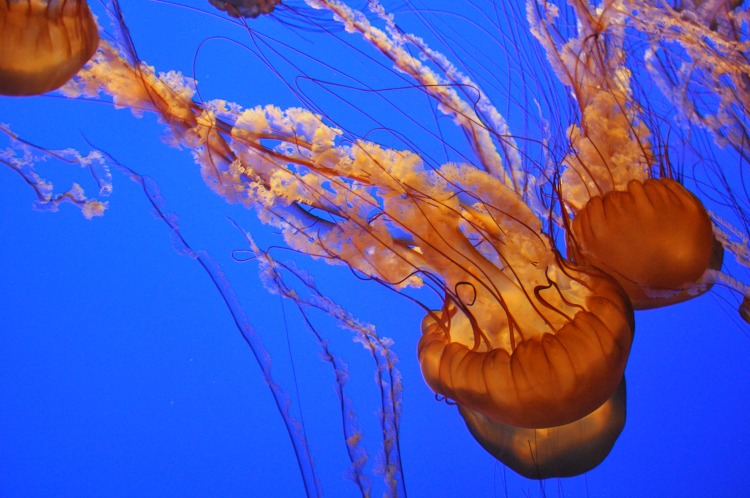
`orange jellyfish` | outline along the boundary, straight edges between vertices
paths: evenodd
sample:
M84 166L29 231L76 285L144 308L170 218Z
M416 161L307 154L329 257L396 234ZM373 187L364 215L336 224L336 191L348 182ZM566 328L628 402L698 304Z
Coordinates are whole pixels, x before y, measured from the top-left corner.
M600 269L617 280L626 291L635 309L659 307L689 299L709 290L711 283L701 279L707 270L721 268L723 249L714 237L712 221L700 200L671 177L668 165L657 168L651 141L651 131L634 96L631 73L627 66L624 13L613 1L606 1L600 10L590 10L586 2L571 2L578 19L577 32L567 40L562 40L557 24L557 11L545 2L529 3L528 11L533 33L545 48L557 76L572 89L581 113L580 124L569 127L570 150L564 159L558 188L563 207L563 220L567 233L569 257L581 264Z
M572 258L598 268L617 279L626 291L635 309L643 309L664 306L688 299L708 290L708 285L695 285L708 268L718 269L721 265L723 250L721 245L714 239L711 220L701 201L679 183L667 178L629 181L626 191L611 191L602 196L592 197L576 214L570 225L568 249Z
M518 289L509 288L502 270L480 269L490 287L480 290L472 275L459 285L440 313L429 313L423 322L419 350L419 358L425 380L433 390L456 401L459 405L479 412L495 421L518 427L547 428L573 423L597 409L612 395L622 378L634 327L630 305L618 286L604 276L585 272L563 262L558 264L543 260L546 282L534 278L533 273L520 266L507 268L518 280L510 280Z
M750 128L746 110L750 104L750 63L747 56L748 30L748 2L733 0L678 2L673 5L636 0L626 0L625 4L632 15L629 23L648 39L648 48L643 52L644 73L672 107L677 123L690 131L691 140L701 156L701 183L718 205L728 206L733 212L733 221L712 215L715 235L727 252L733 254L735 262L745 267L750 266L749 232L746 214L750 201L746 184L748 155L747 139ZM750 298L750 290L722 274L716 281L734 289L744 296L745 302ZM702 158L711 158L719 148L731 151L732 156L718 163ZM740 307L740 314L747 320L747 307Z
M99 39L97 26L85 0L6 0L0 3L0 94L12 96L38 95L57 89L71 78L90 59L97 49Z
M525 323L516 323L520 342L512 346L513 326L509 319L522 307L507 303L509 316L493 315L497 322L479 330L472 317L474 302L461 312L448 304L440 315L430 314L422 321L423 334L419 344L419 358L425 380L434 391L455 400L471 434L494 457L525 477L539 479L579 475L596 467L609 453L624 427L625 417L625 387L623 373L634 326L630 304L618 286L605 277L582 274L570 267L562 271L582 279L573 281L588 287L592 294L583 307L557 331L523 330ZM533 289L538 299L542 292L560 288L551 281L548 287ZM551 308L554 303L541 299L540 304ZM573 296L568 292L562 300Z

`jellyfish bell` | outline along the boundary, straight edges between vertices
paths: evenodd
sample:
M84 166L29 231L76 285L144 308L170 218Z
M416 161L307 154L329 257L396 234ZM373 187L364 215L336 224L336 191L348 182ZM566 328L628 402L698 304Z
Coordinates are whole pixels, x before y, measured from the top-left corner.
M533 293L543 307L565 317L551 329L540 324L532 309L506 316L500 309L520 310L523 306L512 302L498 303L495 316L481 316L489 307L479 299L457 306L454 300L448 298L442 311L429 313L424 319L418 349L419 359L425 381L436 392L454 400L463 408L473 410L499 423L522 428L545 428L566 425L587 416L610 398L622 379L632 340L634 327L632 308L619 285L606 276L562 266L547 273L549 285L534 287Z
M596 468L609 454L625 425L626 413L626 391L624 377L615 392L606 402L589 414L569 424L549 428L533 429L517 427L499 422L471 409L458 405L459 411L472 435L483 448L504 464L519 474L532 479L543 479L557 477L570 477L582 474Z
M592 197L575 215L570 225L568 240L569 256L576 261L599 269L616 279L626 292L635 309L648 309L681 302L706 292L712 285L700 281L707 268L717 269L721 267L723 248L714 238L711 219L701 201L679 183L667 178L629 181L626 191L614 190L602 196Z
M99 41L97 25L85 0L5 0L0 3L0 94L12 96L38 95L57 89L69 80L95 53Z

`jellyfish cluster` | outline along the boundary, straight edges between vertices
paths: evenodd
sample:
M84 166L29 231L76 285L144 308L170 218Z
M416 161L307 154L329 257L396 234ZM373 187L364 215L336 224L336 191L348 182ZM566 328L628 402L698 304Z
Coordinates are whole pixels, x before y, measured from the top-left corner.
M309 109L199 100L192 79L175 72L160 73L139 59L121 15L116 15L120 37L100 40L86 1L31 0L0 2L0 94L35 95L58 89L69 98L105 98L140 115L153 112L167 127L171 144L191 150L206 186L230 203L246 206L282 234L287 246L314 259L344 266L401 293L424 287L438 297L438 305L419 301L425 313L417 353L425 382L434 393L456 404L472 436L496 459L523 476L535 479L580 475L605 460L625 425L626 400L625 371L634 337L636 311L667 306L700 296L716 286L732 290L744 321L750 314L750 288L724 264L729 255L735 267L749 267L747 191L738 193L732 174L747 170L748 32L748 8L732 1L643 2L636 0L570 1L526 0L526 28L546 56L550 73L568 90L576 119L567 124L563 152L532 164L507 120L476 81L422 39L401 29L395 16L374 0L363 13L339 0L306 0L307 7L328 13L351 36L359 37L384 57L462 131L474 158L434 165L414 150L394 148L348 133ZM723 199L733 199L738 220L718 219L671 162L656 119L642 98L641 88L655 83L638 79L632 64L641 64L668 100L678 105L685 126L697 126L720 146L736 149L743 162L713 176ZM232 17L252 19L288 6L285 2L209 1ZM633 61L627 48L635 40L647 47L644 61Z

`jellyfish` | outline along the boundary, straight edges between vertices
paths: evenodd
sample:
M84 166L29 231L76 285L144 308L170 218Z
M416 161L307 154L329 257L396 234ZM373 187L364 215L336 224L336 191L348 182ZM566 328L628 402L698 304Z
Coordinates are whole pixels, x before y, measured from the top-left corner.
M209 0L212 5L220 10L225 11L232 17L238 17L255 18L261 15L269 14L273 11L277 4L281 3L281 0Z
M635 308L644 309L668 305L688 299L706 291L710 286L694 287L708 268L717 269L721 267L723 248L714 238L710 217L699 199L679 183L669 178L629 182L625 191L611 191L604 195L591 198L583 208L577 212L570 225L569 250L574 260L583 261L615 277L626 291Z
M595 11L584 1L570 2L579 22L574 35L563 41L557 31L558 13L551 3L530 1L527 5L532 31L547 52L553 69L559 78L572 89L581 115L581 123L569 128L570 150L564 159L558 189L562 204L569 256L578 263L598 268L613 277L624 287L635 309L646 309L677 303L704 293L712 286L703 278L708 270L721 268L723 248L714 236L712 220L702 202L675 179L668 163L657 167L652 142L652 131L634 93L631 73L627 65L625 12L619 2L609 0Z
M746 109L750 103L750 67L747 55L747 29L749 13L746 2L732 0L702 1L686 1L671 5L665 2L654 4L637 0L627 0L624 7L633 13L629 24L647 38L648 46L639 56L643 63L645 74L673 108L675 124L690 133L689 144L697 150L701 161L701 180L698 184L715 203L727 207L733 219L731 224L724 216L712 215L716 237L728 252L734 255L735 262L744 267L750 266L749 250L750 224L746 213L750 204L745 182L748 157L748 123ZM737 290L748 300L748 290L719 274L716 281ZM731 151L732 155L718 163L710 159L717 148Z
M8 0L0 3L0 94L20 96L37 95L57 89L71 78L91 57L97 49L99 37L97 25L85 0Z

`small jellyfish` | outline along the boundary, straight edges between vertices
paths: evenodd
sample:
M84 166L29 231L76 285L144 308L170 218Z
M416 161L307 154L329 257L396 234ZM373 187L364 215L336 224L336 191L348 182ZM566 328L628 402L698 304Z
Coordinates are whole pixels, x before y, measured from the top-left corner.
M212 5L220 10L225 11L231 16L237 18L243 17L246 18L255 18L265 14L270 14L282 0L208 0Z
M0 94L12 96L38 95L57 89L69 80L95 54L99 39L96 23L85 0L5 0L0 3Z

